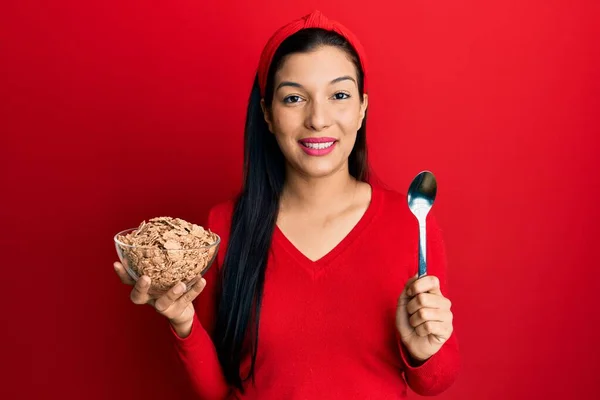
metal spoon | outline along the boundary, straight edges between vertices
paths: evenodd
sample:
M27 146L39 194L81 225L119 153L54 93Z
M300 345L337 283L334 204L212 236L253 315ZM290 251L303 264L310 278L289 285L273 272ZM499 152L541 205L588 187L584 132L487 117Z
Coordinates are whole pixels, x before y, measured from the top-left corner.
M417 219L419 224L419 257L418 276L419 278L427 274L426 245L426 217L433 205L437 192L437 183L434 175L428 171L423 171L415 177L410 185L408 192L408 206Z

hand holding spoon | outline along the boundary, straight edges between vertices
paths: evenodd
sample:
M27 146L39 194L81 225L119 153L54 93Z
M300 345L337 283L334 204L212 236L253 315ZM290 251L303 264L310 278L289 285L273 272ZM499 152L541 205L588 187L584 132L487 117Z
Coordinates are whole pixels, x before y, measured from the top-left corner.
M417 219L419 224L419 256L418 279L427 274L426 245L426 218L433 205L437 192L437 183L434 175L428 171L423 171L416 176L410 185L408 192L408 206Z

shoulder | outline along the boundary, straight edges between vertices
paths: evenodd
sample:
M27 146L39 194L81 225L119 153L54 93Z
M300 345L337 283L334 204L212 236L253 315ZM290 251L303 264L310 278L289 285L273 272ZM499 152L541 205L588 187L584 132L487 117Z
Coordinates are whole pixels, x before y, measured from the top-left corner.
M373 187L373 196L377 196L377 200L380 205L380 212L387 218L405 218L411 215L408 206L406 194L395 190L385 186L375 185Z
M232 198L213 205L209 211L207 221L207 227L212 231L219 235L221 238L226 240L229 235L229 231L233 213L235 206L235 198Z
M235 204L235 199L228 199L228 200L215 204L210 208L208 215L208 220L209 228L211 224L219 224L230 222Z
M209 211L207 221L207 228L218 235L221 239L220 250L217 256L217 265L223 265L225 252L228 246L232 216L235 208L236 199L234 198L214 204Z
M382 199L385 204L392 205L407 204L407 199L406 194L390 188L385 186L375 185L374 187L374 191L378 192Z

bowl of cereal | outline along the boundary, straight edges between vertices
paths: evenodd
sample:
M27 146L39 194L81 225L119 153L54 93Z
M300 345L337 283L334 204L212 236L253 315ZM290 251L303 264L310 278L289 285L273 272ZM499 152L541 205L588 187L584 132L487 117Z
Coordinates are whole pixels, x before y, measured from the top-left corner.
M179 218L163 217L157 217L141 223L137 228L132 228L121 231L114 236L115 247L120 260L128 274L136 281L145 274L152 280L149 290L150 295L157 297L162 295L179 282L183 282L188 290L208 271L215 259L219 248L220 238L216 233L202 227Z

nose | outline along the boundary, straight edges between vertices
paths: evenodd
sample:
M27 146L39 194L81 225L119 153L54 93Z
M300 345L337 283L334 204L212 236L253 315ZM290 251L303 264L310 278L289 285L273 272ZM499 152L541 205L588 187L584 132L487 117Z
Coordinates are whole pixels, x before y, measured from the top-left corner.
M316 131L321 131L325 129L331 125L330 115L329 108L327 102L322 101L312 100L309 105L309 107L306 107L307 113L306 112L305 124L307 128Z

